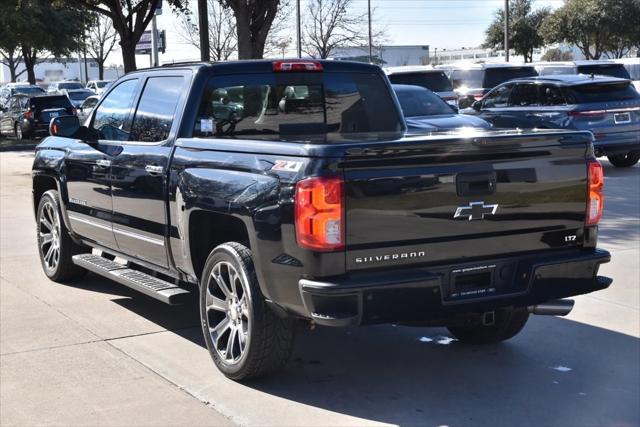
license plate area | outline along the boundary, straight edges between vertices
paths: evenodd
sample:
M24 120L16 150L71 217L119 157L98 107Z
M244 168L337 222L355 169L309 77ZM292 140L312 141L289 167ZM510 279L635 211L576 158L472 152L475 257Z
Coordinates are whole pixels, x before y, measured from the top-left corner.
M524 291L527 285L527 281L515 280L522 274L518 272L519 268L516 262L501 262L497 263L478 264L466 266L460 266L449 271L443 281L444 292L443 297L445 303L452 303L480 299L490 298L502 295L512 294Z
M631 114L628 112L624 113L618 113L614 114L614 120L615 124L623 124L630 123L631 121Z

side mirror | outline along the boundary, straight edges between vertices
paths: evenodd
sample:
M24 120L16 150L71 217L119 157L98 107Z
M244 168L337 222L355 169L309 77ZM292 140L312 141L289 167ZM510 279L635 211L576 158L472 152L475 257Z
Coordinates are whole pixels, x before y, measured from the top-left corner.
M472 104L472 108L477 111L480 112L482 107L482 102L480 101L476 101Z
M78 117L74 115L70 115L68 116L61 116L51 119L49 126L49 132L51 136L68 137L74 137L77 133L80 128L80 123Z

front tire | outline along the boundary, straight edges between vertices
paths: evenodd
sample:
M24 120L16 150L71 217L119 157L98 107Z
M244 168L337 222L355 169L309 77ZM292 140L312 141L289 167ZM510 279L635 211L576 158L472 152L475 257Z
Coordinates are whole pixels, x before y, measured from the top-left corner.
M200 310L202 327L208 350L215 364L224 375L233 380L244 380L264 376L280 369L287 363L293 346L294 332L293 320L280 318L268 307L259 287L253 264L251 252L247 247L235 242L228 242L217 247L211 252L205 264L200 285Z
M607 156L610 163L616 167L621 168L630 167L636 164L640 159L640 152L628 152L630 153L615 155Z
M486 326L481 324L465 325L453 325L447 326L448 330L462 343L475 344L489 344L507 340L518 334L524 328L529 316L528 310L521 308L517 309L502 309L495 312L495 320L493 325Z
M77 244L72 240L64 223L60 209L58 192L54 190L49 190L42 195L39 202L37 213L37 236L38 250L42 266L47 277L56 282L64 282L80 278L86 274L86 270L72 263L72 256L83 252L83 247Z

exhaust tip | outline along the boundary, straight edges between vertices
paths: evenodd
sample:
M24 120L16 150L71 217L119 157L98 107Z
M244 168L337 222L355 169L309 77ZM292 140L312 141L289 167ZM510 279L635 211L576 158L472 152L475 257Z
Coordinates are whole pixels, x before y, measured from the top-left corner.
M529 313L537 315L541 315L564 316L568 315L572 310L576 301L568 299L561 299L559 300L551 300L541 304L530 306L528 308Z

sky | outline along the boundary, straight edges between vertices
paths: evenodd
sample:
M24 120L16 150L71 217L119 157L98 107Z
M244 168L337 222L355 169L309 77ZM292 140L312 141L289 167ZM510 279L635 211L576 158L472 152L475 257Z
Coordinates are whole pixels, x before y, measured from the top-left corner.
M385 28L390 45L429 45L431 49L455 49L463 47L477 47L483 42L485 30L492 21L496 10L504 6L504 0L371 0L372 8L376 10L372 21L375 28ZM175 61L194 60L199 59L199 51L180 37L179 19L165 6L164 13L158 17L158 29L167 31L167 52L160 55L160 63ZM564 0L536 0L534 4L535 9L548 6L554 9L561 6ZM352 0L354 14L366 13L367 0ZM122 64L121 53L114 51L106 63L111 64ZM148 66L148 56L137 56L138 67ZM310 0L301 0L301 7L303 18ZM295 31L295 14L291 14L292 35ZM295 43L290 53L293 57L295 53ZM192 6L195 7L195 0L191 0ZM197 21L197 14L193 17Z

